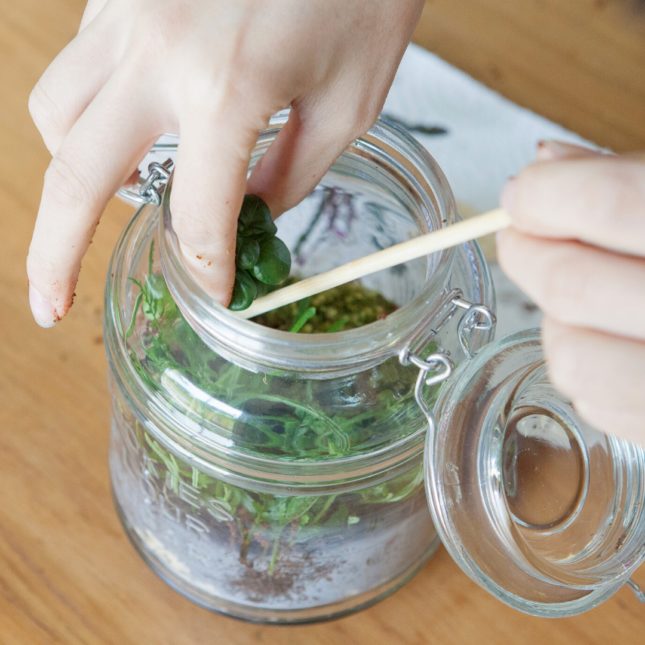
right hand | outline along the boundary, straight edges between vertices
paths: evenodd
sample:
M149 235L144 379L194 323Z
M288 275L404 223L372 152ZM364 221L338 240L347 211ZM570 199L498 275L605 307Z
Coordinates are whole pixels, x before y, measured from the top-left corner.
M197 0L89 0L78 34L48 67L31 94L29 108L53 158L45 176L43 193L27 263L32 311L37 322L47 328L65 315L70 307L82 259L107 201L135 170L147 149L162 132L178 132L180 139L171 203L173 222L187 265L201 284L224 305L228 302L233 284L236 223L244 192L259 194L268 203L274 216L297 203L311 190L345 147L375 121L424 3L420 0ZM272 113L291 104L290 120L246 184L247 164L256 139Z
M609 155L559 142L547 142L539 148L537 160L507 184L501 203L513 218L513 226L498 235L498 255L501 265L511 278L540 305L545 314L542 336L549 374L554 385L572 401L580 416L599 429L645 445L645 399L643 392L645 371L645 154Z

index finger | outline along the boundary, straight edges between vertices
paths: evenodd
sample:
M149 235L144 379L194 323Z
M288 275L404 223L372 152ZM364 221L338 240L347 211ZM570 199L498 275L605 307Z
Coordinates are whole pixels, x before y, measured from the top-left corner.
M534 164L525 169L519 176L508 183L502 196L502 205L510 213L515 227L536 236L579 240L596 246L634 255L645 256L645 155L625 156L599 155Z
M148 114L133 98L128 86L112 79L103 89L72 128L46 172L41 202L28 255L27 266L30 288L30 304L36 322L44 327L50 327L65 314L71 305L81 261L89 245L100 216L108 200L131 173L155 137L154 125Z

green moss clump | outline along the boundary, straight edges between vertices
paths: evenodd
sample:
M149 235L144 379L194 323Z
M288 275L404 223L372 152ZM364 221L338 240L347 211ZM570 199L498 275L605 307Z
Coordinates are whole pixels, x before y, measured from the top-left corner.
M398 308L378 292L367 288L358 282L351 282L315 295L302 301L288 305L253 318L253 321L264 326L283 331L297 331L301 333L328 333L357 328L385 318ZM307 318L303 325L297 325L303 316ZM297 282L291 278L290 283Z

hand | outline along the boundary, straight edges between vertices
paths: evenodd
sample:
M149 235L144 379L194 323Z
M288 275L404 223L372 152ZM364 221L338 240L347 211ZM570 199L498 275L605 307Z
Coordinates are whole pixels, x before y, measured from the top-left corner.
M543 342L551 380L574 404L581 417L599 429L645 444L645 155L604 155L574 146L552 142L541 145L536 162L508 183L501 201L513 218L514 227L498 236L498 253L502 268L544 309Z
M233 285L236 220L245 191L262 196L275 215L296 204L310 191L349 142L369 128L378 115L423 4L422 0L168 0L89 0L78 34L50 65L32 92L29 108L53 158L45 176L43 194L27 262L32 310L36 321L47 328L65 315L70 307L82 259L107 201L135 170L144 153L162 132L179 132L180 140L171 203L173 222L187 264L201 284L225 305ZM246 184L247 163L258 134L273 113L291 104L290 120Z

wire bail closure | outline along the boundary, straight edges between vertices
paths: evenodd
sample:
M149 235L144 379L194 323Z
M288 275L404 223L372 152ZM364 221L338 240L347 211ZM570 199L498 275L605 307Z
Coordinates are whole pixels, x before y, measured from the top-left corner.
M434 432L436 425L433 410L434 400L430 397L424 396L424 390L447 380L453 373L455 365L447 352L432 352L424 359L412 350L413 340L399 353L399 359L402 365L414 365L419 369L414 392L415 400L428 422L428 429L430 433ZM492 331L496 323L496 318L490 309L485 305L472 303L464 298L459 290L455 290L449 294L450 299L447 312L445 312L438 330L450 319L458 309L465 310L457 325L459 343L468 360L476 353L472 348L471 338L474 331ZM437 329L432 329L428 338L437 333Z
M631 590L635 596L637 600L641 603L645 603L645 591L641 588L639 584L635 582L636 581L631 578L627 580L626 584Z
M141 203L149 203L160 206L163 190L171 174L174 164L172 159L168 158L163 163L155 162L150 163L148 167L148 174L139 187L138 194Z
M468 358L472 358L476 352L472 350L470 340L474 331L492 331L496 323L496 317L487 306L480 304L474 304L460 297L456 297L452 302L457 307L465 311L458 324L458 336L461 348Z
M424 389L429 388L442 382L450 377L454 369L454 363L446 354L440 353L435 353L430 355L425 359L421 359L414 355L409 357L411 363L420 368L416 381L414 393L415 399L428 422L428 430L432 433L435 429L435 421L432 407L435 403L428 397L424 396Z
M175 164L171 158L167 158L164 162L160 162L155 161L148 164L148 174L144 177L141 176L135 183L123 186L117 191L117 195L129 204L137 206L142 206L147 204L160 205L165 186L169 179ZM154 146L152 151L157 152Z

